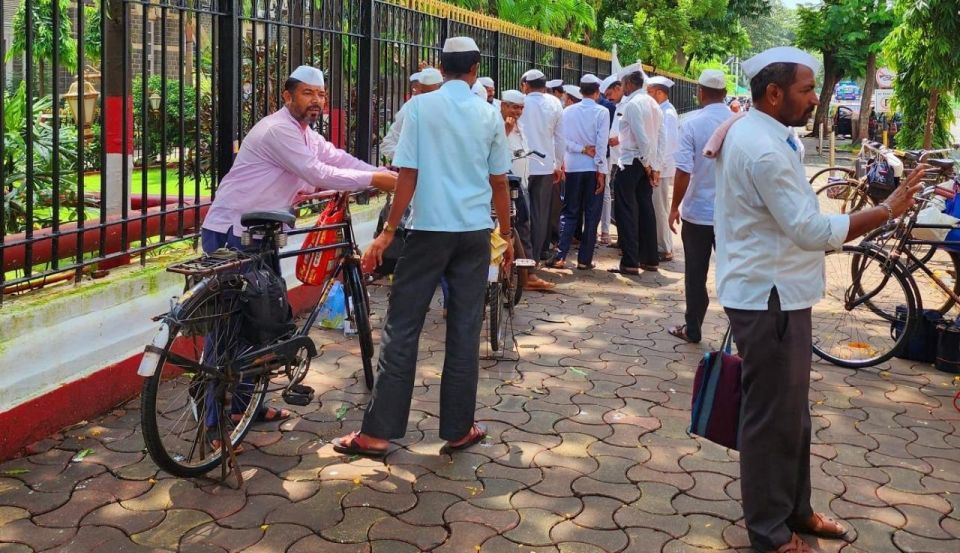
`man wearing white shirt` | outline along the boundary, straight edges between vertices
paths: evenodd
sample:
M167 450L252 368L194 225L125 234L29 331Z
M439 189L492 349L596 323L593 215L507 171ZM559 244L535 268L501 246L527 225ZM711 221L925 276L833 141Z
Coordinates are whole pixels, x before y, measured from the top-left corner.
M563 128L565 139L565 185L561 215L560 238L557 257L550 265L556 268L562 267L569 251L576 228L580 226L581 212L585 224L578 252L577 268L581 270L592 269L597 230L602 204L602 194L608 170L605 150L609 137L609 110L598 104L600 79L590 73L581 78L578 92L582 99L566 108L563 114Z
M818 63L813 57L795 48L777 47L764 52L742 63L749 78L755 108L731 126L717 156L716 231L718 296L727 313L742 361L740 428L741 495L746 526L751 543L757 550L802 553L813 551L796 533L808 533L827 538L841 538L847 528L811 508L810 467L811 422L808 403L812 336L811 308L825 294L824 253L899 217L913 204L913 196L919 189L924 167L918 170L881 205L848 215L821 215L816 196L807 182L791 126L801 126L808 120L818 102L815 78Z
M604 189L604 197L601 218L601 243L614 247L619 246L610 242L610 228L613 212L613 186L619 168L618 164L620 151L619 144L619 123L622 116L623 102L623 87L618 75L614 74L606 78L601 85L601 92L615 108L611 116L611 124L608 155L608 161L610 172L607 184Z
M443 79L440 71L432 67L428 67L423 70L411 76L411 80L414 84L412 97L420 94L432 92L440 88L443 82ZM396 114L394 121L380 145L380 155L389 162L393 162L392 161L400 135L402 131L404 116L405 103Z
M653 204L653 188L657 185L663 162L659 147L663 140L663 115L658 103L643 90L646 78L641 66L637 63L624 69L620 74L626 96L624 108L619 127L619 141L621 150L619 162L620 169L615 186L615 213L622 256L619 267L610 271L637 275L640 270L657 271L659 262L656 235L656 216Z
M677 147L679 127L679 117L675 108L669 100L669 91L675 82L663 76L655 76L647 80L647 90L649 95L657 101L663 113L663 121L664 143L661 153L663 161L663 166L660 175L660 181L653 194L657 225L657 233L658 255L660 261L673 261L673 241L668 222L670 200L676 169L675 158Z
M551 201L563 175L561 169L564 151L564 139L562 131L562 118L563 108L559 100L547 92L546 78L540 70L532 69L524 74L521 80L521 90L525 95L524 110L519 122L523 129L530 149L538 151L546 155L543 159L536 157L529 158L529 181L532 251L527 254L536 261L540 260L546 243L550 226Z
M709 305L707 281L711 255L714 247L714 207L716 191L715 160L704 155L703 148L719 126L734 115L724 103L726 92L725 74L720 70L709 69L702 72L698 80L698 101L702 108L689 114L681 125L677 152L675 157L676 167L672 204L668 224L671 232L676 233L675 226L682 218L681 238L684 250L684 278L685 324L673 327L668 330L671 335L692 343L700 343L702 324Z
M516 216L515 231L523 248L524 257L529 256L532 249L529 201L529 147L519 121L524 109L525 97L519 90L508 90L501 92L500 109L504 122L508 146L514 158L511 174L521 177L521 196L516 202ZM527 291L542 291L554 288L554 284L538 277L533 269L520 269L519 273L521 285ZM515 252L516 257L520 258L520 252Z

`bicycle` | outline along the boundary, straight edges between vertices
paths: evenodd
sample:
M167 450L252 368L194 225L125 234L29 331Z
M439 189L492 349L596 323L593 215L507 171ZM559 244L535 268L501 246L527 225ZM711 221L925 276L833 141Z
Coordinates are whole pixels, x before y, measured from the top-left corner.
M535 261L524 257L525 253L516 228L517 214L517 203L522 193L522 177L510 174L508 180L510 203L510 221L513 234L514 261L511 267L500 266L496 274L491 273L487 288L485 316L488 326L488 339L491 350L497 355L503 355L505 351L506 323L512 324L515 306L518 305L522 296L523 288L519 283L519 270L536 267ZM519 150L513 153L514 161L534 155L543 159L545 155L537 151L526 151ZM491 203L491 216L496 221L496 214ZM503 321L506 313L507 320Z
M244 251L222 250L167 267L167 271L184 275L186 282L184 294L172 301L169 312L154 318L162 324L151 342L146 347L138 372L144 378L141 401L141 424L147 451L160 468L178 477L201 476L220 464L224 481L229 465L236 468L238 487L243 481L236 460L236 447L241 443L262 406L267 392L281 390L282 399L292 405L308 405L315 395L313 389L302 384L317 350L309 334L337 277L342 276L349 314L360 337L365 383L370 390L373 385L372 363L373 345L369 320L369 302L360 265L359 254L348 209L343 223L285 231L296 219L288 212L253 212L242 215ZM279 259L334 249L340 253L335 270L324 286L321 297L301 326L292 325L267 344L249 344L240 335L242 292L248 285L252 269L278 266ZM337 243L281 253L289 236L316 230L335 230L343 234ZM336 193L331 201L340 202L346 209L350 194ZM359 194L358 203L364 202L365 193ZM272 382L285 377L286 383Z
M943 315L960 302L960 288L955 277L952 287L915 252L915 246L929 246L936 250L942 248L960 249L960 241L916 239L912 235L913 229L954 229L953 225L936 225L917 223L917 217L923 206L942 190L937 186L928 186L919 195L917 205L903 217L871 239L866 239L858 245L849 245L826 254L827 288L825 298L813 308L813 350L820 358L842 367L863 368L884 362L900 351L922 315L924 295L914 275L919 269L949 300L937 308ZM954 274L960 264L957 252L949 251Z

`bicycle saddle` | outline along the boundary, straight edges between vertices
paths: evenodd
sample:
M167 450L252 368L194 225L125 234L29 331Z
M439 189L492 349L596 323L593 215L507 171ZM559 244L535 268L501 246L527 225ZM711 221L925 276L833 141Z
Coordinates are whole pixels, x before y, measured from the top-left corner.
M918 161L922 156L925 153L924 150L910 150L904 152L904 157L912 161Z
M943 158L945 159L927 159L924 163L928 164L934 167L941 169L950 169L954 167L955 160L951 159Z
M294 215L285 211L256 211L244 213L241 217L241 225L245 227L283 225L291 226L295 223L296 219Z

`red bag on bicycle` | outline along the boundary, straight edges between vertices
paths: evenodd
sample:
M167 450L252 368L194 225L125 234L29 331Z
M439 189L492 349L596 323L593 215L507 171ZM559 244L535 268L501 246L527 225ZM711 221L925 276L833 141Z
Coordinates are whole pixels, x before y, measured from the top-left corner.
M297 257L296 276L303 284L319 286L324 284L332 275L336 268L339 252L339 248L309 253ZM316 222L315 226L322 227L343 223L348 208L345 202L334 199L328 203ZM342 229L324 229L309 232L303 244L304 249L326 245L336 244L342 241Z

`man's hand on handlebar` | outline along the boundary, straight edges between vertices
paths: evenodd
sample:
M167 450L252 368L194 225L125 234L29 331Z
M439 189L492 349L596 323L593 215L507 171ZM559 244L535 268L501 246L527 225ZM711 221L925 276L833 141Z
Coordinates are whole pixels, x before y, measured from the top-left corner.
M924 171L930 167L926 165L919 165L913 173L898 186L896 190L884 201L890 207L893 217L898 217L902 215L915 204L915 200L914 196L923 188L923 181Z
M379 171L372 174L371 186L383 192L393 192L396 187L398 173L387 170L385 171Z

